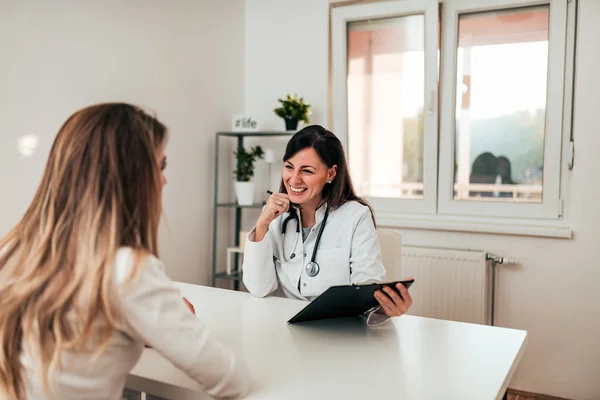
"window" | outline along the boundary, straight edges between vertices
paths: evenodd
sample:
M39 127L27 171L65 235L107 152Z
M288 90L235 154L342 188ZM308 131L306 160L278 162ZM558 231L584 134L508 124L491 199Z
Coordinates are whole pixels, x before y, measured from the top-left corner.
M569 133L572 66L569 61L574 45L568 0L529 1L525 0L444 0L440 6L437 0L402 0L334 7L332 11L333 130L343 138L357 191L371 202L379 215L398 218L398 214L556 221L562 217L561 183L567 174Z
M437 162L437 114L436 97L438 82L438 2L428 1L404 1L367 4L336 8L332 19L333 61L333 82L335 90L334 109L334 131L340 135L348 152L349 163L358 192L369 200L378 211L394 213L400 208L406 211L432 213L436 208ZM348 132L346 136L338 132Z
M348 23L348 71L347 75L348 145L352 152L349 156L351 170L356 171L354 178L358 191L370 197L423 199L423 159L424 85L424 15L411 15L368 22L360 21Z
M457 79L455 87L456 99L454 170L454 200L485 200L540 203L542 199L543 155L546 109L546 91L548 56L548 25L549 9L548 5L495 12L485 12L460 15L458 20Z

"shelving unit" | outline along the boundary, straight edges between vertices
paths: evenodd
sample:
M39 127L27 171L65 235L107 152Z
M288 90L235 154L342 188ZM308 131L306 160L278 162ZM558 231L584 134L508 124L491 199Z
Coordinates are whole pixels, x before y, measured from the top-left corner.
M238 151L244 147L244 138L249 137L284 137L291 136L296 132L277 131L257 132L216 132L215 158L214 195L213 218L213 237L212 260L212 286L215 286L218 279L230 280L234 280L234 289L239 291L239 284L242 278L242 272L238 267L238 262L239 254L233 254L233 268L231 273L223 272L217 273L217 257L218 251L226 251L226 246L220 250L217 242L218 224L218 215L219 209L228 208L235 208L235 225L233 242L235 247L240 247L239 234L241 229L242 213L242 209L259 209L263 207L263 203L244 206L240 206L236 202L226 201L219 201L219 158L221 139L226 138L230 138L237 139L237 147Z

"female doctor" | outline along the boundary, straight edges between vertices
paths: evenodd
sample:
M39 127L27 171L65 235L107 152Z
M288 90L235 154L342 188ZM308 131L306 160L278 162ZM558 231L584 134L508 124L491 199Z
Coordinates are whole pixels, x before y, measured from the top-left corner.
M379 243L372 210L366 202L355 194L341 142L333 133L317 125L305 127L292 137L286 147L280 192L271 195L246 241L243 265L243 281L249 292L258 297L267 296L280 287L288 298L312 300L332 286L385 281L386 272L382 263ZM373 325L383 322L389 317L403 315L412 304L411 296L403 284L398 284L399 295L389 287L384 288L385 293L376 290L375 296L381 306L367 315L367 324Z

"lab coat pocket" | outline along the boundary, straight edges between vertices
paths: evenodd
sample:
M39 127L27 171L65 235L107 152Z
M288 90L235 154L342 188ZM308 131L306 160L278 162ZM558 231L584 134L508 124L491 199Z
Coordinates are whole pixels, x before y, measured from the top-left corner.
M319 250L316 255L316 260L320 268L319 274L311 279L312 281L311 289L316 295L320 294L332 286L341 285L346 285L350 284L350 274L349 253L348 249L340 248L328 249Z

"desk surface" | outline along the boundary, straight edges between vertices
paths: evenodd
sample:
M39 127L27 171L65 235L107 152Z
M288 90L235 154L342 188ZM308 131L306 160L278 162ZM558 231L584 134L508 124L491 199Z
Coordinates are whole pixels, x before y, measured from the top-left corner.
M254 381L254 389L248 399L371 399L378 398L416 400L441 399L472 400L500 399L508 385L525 347L527 335L524 331L431 319L406 315L375 328L366 327L357 319L342 319L289 325L286 321L307 304L302 301L279 298L255 298L245 293L186 284L178 284L183 294L194 304L197 314L223 341L231 346L246 359ZM151 349L146 348L140 360L131 373L133 377L201 392L198 384Z

